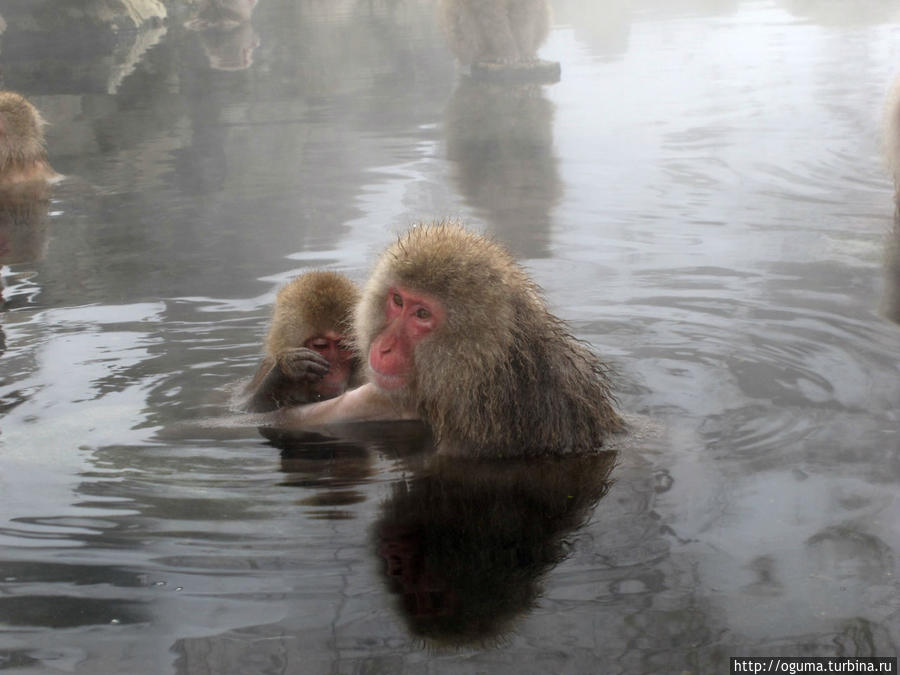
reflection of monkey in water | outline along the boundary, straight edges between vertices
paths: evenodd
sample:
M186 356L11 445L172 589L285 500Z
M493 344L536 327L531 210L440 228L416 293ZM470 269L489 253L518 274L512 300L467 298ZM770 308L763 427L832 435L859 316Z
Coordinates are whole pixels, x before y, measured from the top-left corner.
M454 166L453 174L461 194L471 206L481 211L499 237L514 244L516 254L529 258L544 257L550 224L550 213L562 193L554 149L552 130L554 108L539 85L503 85L462 76L448 104L445 115L447 156Z
M0 185L0 266L41 260L45 256L47 239L47 211L49 202L50 190L45 182L31 182L27 184Z
M281 451L281 470L285 475L281 485L301 487L307 494L298 503L309 508L307 514L313 518L343 519L353 517L353 512L344 507L364 501L367 495L358 487L373 475L376 456L380 455L402 463L405 470L412 470L433 453L433 443L427 428L419 422L392 422L358 426L352 440L337 440L325 438L316 434L268 428L260 430L273 446Z
M42 260L46 253L48 238L48 209L50 194L50 187L46 181L29 181L22 183L0 184L0 266L31 262ZM0 284L0 309L13 301L4 295L2 284Z
M505 80L512 72L522 74L543 72L542 80L555 81L559 79L559 63L539 62L536 52L548 35L550 24L550 11L547 0L441 0L441 23L451 49L462 64L487 77L498 75Z
M624 426L613 405L606 365L570 333L566 325L548 311L539 289L507 251L494 242L451 222L413 228L383 253L366 286L356 312L354 338L362 356L367 354L369 382L332 400L281 410L273 422L289 428L313 428L336 423L378 419L421 419L432 427L441 452L487 456L592 453L611 434Z
M374 527L377 550L385 564L384 572L392 591L399 596L400 608L413 634L444 644L487 643L501 636L514 618L531 609L540 592L540 582L544 575L565 557L564 538L583 523L595 503L606 494L616 454L609 452L587 457L561 459L486 461L459 461L435 455L422 474L395 484Z
M885 109L884 137L886 157L893 180L895 205L893 227L886 246L885 257L885 289L882 305L885 315L892 321L900 323L900 77L898 77L889 95Z
M253 63L253 53L259 45L259 39L249 20L258 0L202 0L194 17L185 23L186 28L199 32L201 41L211 68L218 70L242 70L248 68Z
M193 30L199 30L207 28L228 28L250 21L252 13L258 0L201 0L198 6L198 10L193 18L186 22L186 26Z
M8 91L0 91L0 183L6 184L31 182L52 181L60 177L50 166L47 158L43 130L45 123L38 110L21 95Z
M882 305L885 315L893 322L900 323L900 207L895 212L894 222L890 238L886 246L885 269L885 290Z
M373 454L364 445L346 442L307 438L303 441L282 437L271 437L270 442L281 449L281 470L285 475L280 485L300 487L306 495L298 503L307 508L307 515L312 518L337 520L352 518L354 513L346 507L365 501L365 493L359 488L373 473Z
M361 374L356 357L344 340L359 293L354 283L341 274L327 271L315 271L301 275L282 288L277 295L270 329L266 339L265 356L254 377L244 390L245 401L240 406L251 412L266 412L282 406L331 398L360 383Z

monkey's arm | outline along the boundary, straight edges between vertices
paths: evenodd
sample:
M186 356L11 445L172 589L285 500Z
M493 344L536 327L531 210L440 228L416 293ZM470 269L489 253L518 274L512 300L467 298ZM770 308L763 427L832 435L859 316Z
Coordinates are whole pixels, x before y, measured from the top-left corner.
M370 382L332 399L307 405L294 406L277 411L274 417L276 425L289 428L310 428L350 422L407 419L418 419L414 412L399 406Z
M244 390L245 400L242 407L249 412L269 412L283 406L309 402L314 399L310 385L320 380L329 370L329 364L321 355L307 348L294 348L282 351L276 357L266 356L260 365L254 377Z

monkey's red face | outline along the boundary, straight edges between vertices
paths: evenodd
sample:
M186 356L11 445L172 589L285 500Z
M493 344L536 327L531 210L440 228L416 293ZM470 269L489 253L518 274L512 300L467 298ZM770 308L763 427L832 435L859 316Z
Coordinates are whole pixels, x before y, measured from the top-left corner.
M342 394L345 390L351 376L353 353L346 345L344 336L333 331L329 331L324 334L311 337L304 342L304 347L314 350L328 360L331 368L313 388L324 398L331 398Z
M408 385L410 377L413 372L414 350L417 343L440 326L445 318L445 311L441 301L430 295L411 291L399 286L389 287L385 301L385 326L372 342L369 353L369 361L375 386L385 390L396 390Z

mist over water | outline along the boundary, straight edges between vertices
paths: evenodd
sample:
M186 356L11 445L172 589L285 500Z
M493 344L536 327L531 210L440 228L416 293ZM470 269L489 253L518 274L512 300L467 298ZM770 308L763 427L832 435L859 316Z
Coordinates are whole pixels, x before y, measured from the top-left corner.
M112 19L85 0L62 25L44 1L0 4L2 86L25 94L45 114L51 163L67 177L41 209L0 208L0 668L16 672L152 673L537 672L605 673L726 672L730 656L895 656L900 648L900 501L900 280L892 185L882 140L884 98L900 68L900 1L552 0L553 24L539 56L562 65L557 84L500 84L471 77L455 62L431 0L267 0L226 3L233 13L217 24L202 2L137 0ZM371 426L342 442L286 436L269 441L243 419L227 422L229 392L256 369L275 292L287 279L312 268L334 269L362 282L377 253L412 223L455 216L505 242L544 289L551 308L615 367L619 404L635 428L617 454L569 462L456 463L434 455L427 430L413 424Z

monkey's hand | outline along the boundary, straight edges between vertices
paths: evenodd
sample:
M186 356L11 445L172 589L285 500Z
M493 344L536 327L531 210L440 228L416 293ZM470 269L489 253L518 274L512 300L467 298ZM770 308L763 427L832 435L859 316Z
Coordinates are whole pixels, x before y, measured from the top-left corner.
M285 349L276 355L276 366L286 378L301 382L316 382L329 372L330 366L329 361L315 351L304 347Z
M290 348L280 352L275 356L266 356L260 365L252 381L245 386L243 393L243 400L237 405L243 410L251 412L264 412L271 411L283 406L312 402L318 399L314 387L330 369L328 361L315 351L305 348Z

